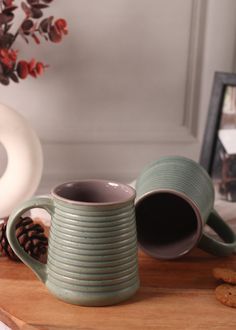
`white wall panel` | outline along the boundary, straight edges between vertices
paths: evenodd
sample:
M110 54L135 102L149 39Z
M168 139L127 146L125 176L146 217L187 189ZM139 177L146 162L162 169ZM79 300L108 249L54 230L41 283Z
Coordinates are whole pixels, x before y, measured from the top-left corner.
M58 0L51 4L51 12L56 16L64 17L68 20L70 33L60 45L45 44L29 47L20 40L17 45L23 58L33 56L51 65L44 76L34 81L29 79L16 86L0 87L1 102L8 104L26 116L35 128L43 143L45 166L42 187L50 186L52 183L77 177L111 177L122 180L132 180L146 163L166 154L181 154L197 159L199 153L204 124L209 100L213 74L215 70L231 71L233 67L236 22L235 17L236 1L232 0L99 0Z

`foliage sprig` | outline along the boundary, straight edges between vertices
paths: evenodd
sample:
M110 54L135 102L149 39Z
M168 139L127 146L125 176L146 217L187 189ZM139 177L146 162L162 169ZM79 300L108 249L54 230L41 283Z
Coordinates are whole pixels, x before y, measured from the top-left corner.
M24 79L30 76L35 78L43 73L48 66L41 62L34 59L34 58L29 61L18 59L19 50L14 49L14 43L17 38L21 36L28 45L32 41L39 45L43 39L44 40L55 43L60 43L64 36L68 34L67 22L64 18L55 19L52 15L43 19L44 10L48 8L53 1L54 0L27 0L21 2L20 6L16 5L17 0L0 0L0 83L4 85L9 85L10 81L19 82L20 79ZM14 33L12 32L15 15L18 8L24 11L24 19Z

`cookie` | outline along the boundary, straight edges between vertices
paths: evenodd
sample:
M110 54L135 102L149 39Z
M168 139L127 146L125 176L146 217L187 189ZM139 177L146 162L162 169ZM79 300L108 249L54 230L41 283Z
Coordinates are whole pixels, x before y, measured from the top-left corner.
M235 286L228 284L221 284L223 285L219 285L215 290L215 293L216 299L220 301L223 304L232 307L236 307L236 286Z
M213 275L216 279L221 280L227 283L234 284L236 284L236 271L232 270L233 269L223 268L217 268L213 269Z

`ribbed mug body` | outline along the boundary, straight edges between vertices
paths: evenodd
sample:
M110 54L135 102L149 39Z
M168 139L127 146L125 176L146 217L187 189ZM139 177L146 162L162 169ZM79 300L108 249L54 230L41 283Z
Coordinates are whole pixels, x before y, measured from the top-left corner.
M51 292L59 298L70 303L88 306L102 306L114 304L127 299L133 295L139 287L138 265L137 258L137 246L136 229L134 207L134 201L130 200L126 202L112 205L83 205L70 203L57 199L54 195L54 209L49 239L49 243L47 267L47 278L46 285Z
M164 157L148 166L144 169L137 181L136 186L137 195L136 202L145 197L145 195L155 191L170 191L178 193L183 196L184 196L196 206L201 216L204 225L209 215L213 208L214 202L214 189L211 181L205 170L198 164L190 159L179 156L173 156L171 157Z

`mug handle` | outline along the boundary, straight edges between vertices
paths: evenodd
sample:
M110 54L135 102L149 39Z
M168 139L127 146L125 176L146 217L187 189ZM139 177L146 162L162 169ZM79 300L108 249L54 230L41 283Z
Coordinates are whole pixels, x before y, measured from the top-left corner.
M19 221L21 216L27 211L33 208L41 208L46 210L52 216L54 208L53 201L52 197L48 196L37 196L27 201L14 210L9 218L7 225L7 231L6 229L7 238L12 248L15 253L27 266L33 270L33 271L42 282L45 283L47 278L47 265L46 265L35 259L28 254L24 250L19 243L16 237L15 226Z
M223 241L222 242L209 236L208 234L204 233L203 234L198 245L198 247L207 252L212 254L216 256L227 256L235 252L236 252L236 236L234 232L230 226L225 222L215 210L213 210L207 220L206 224L216 232Z

